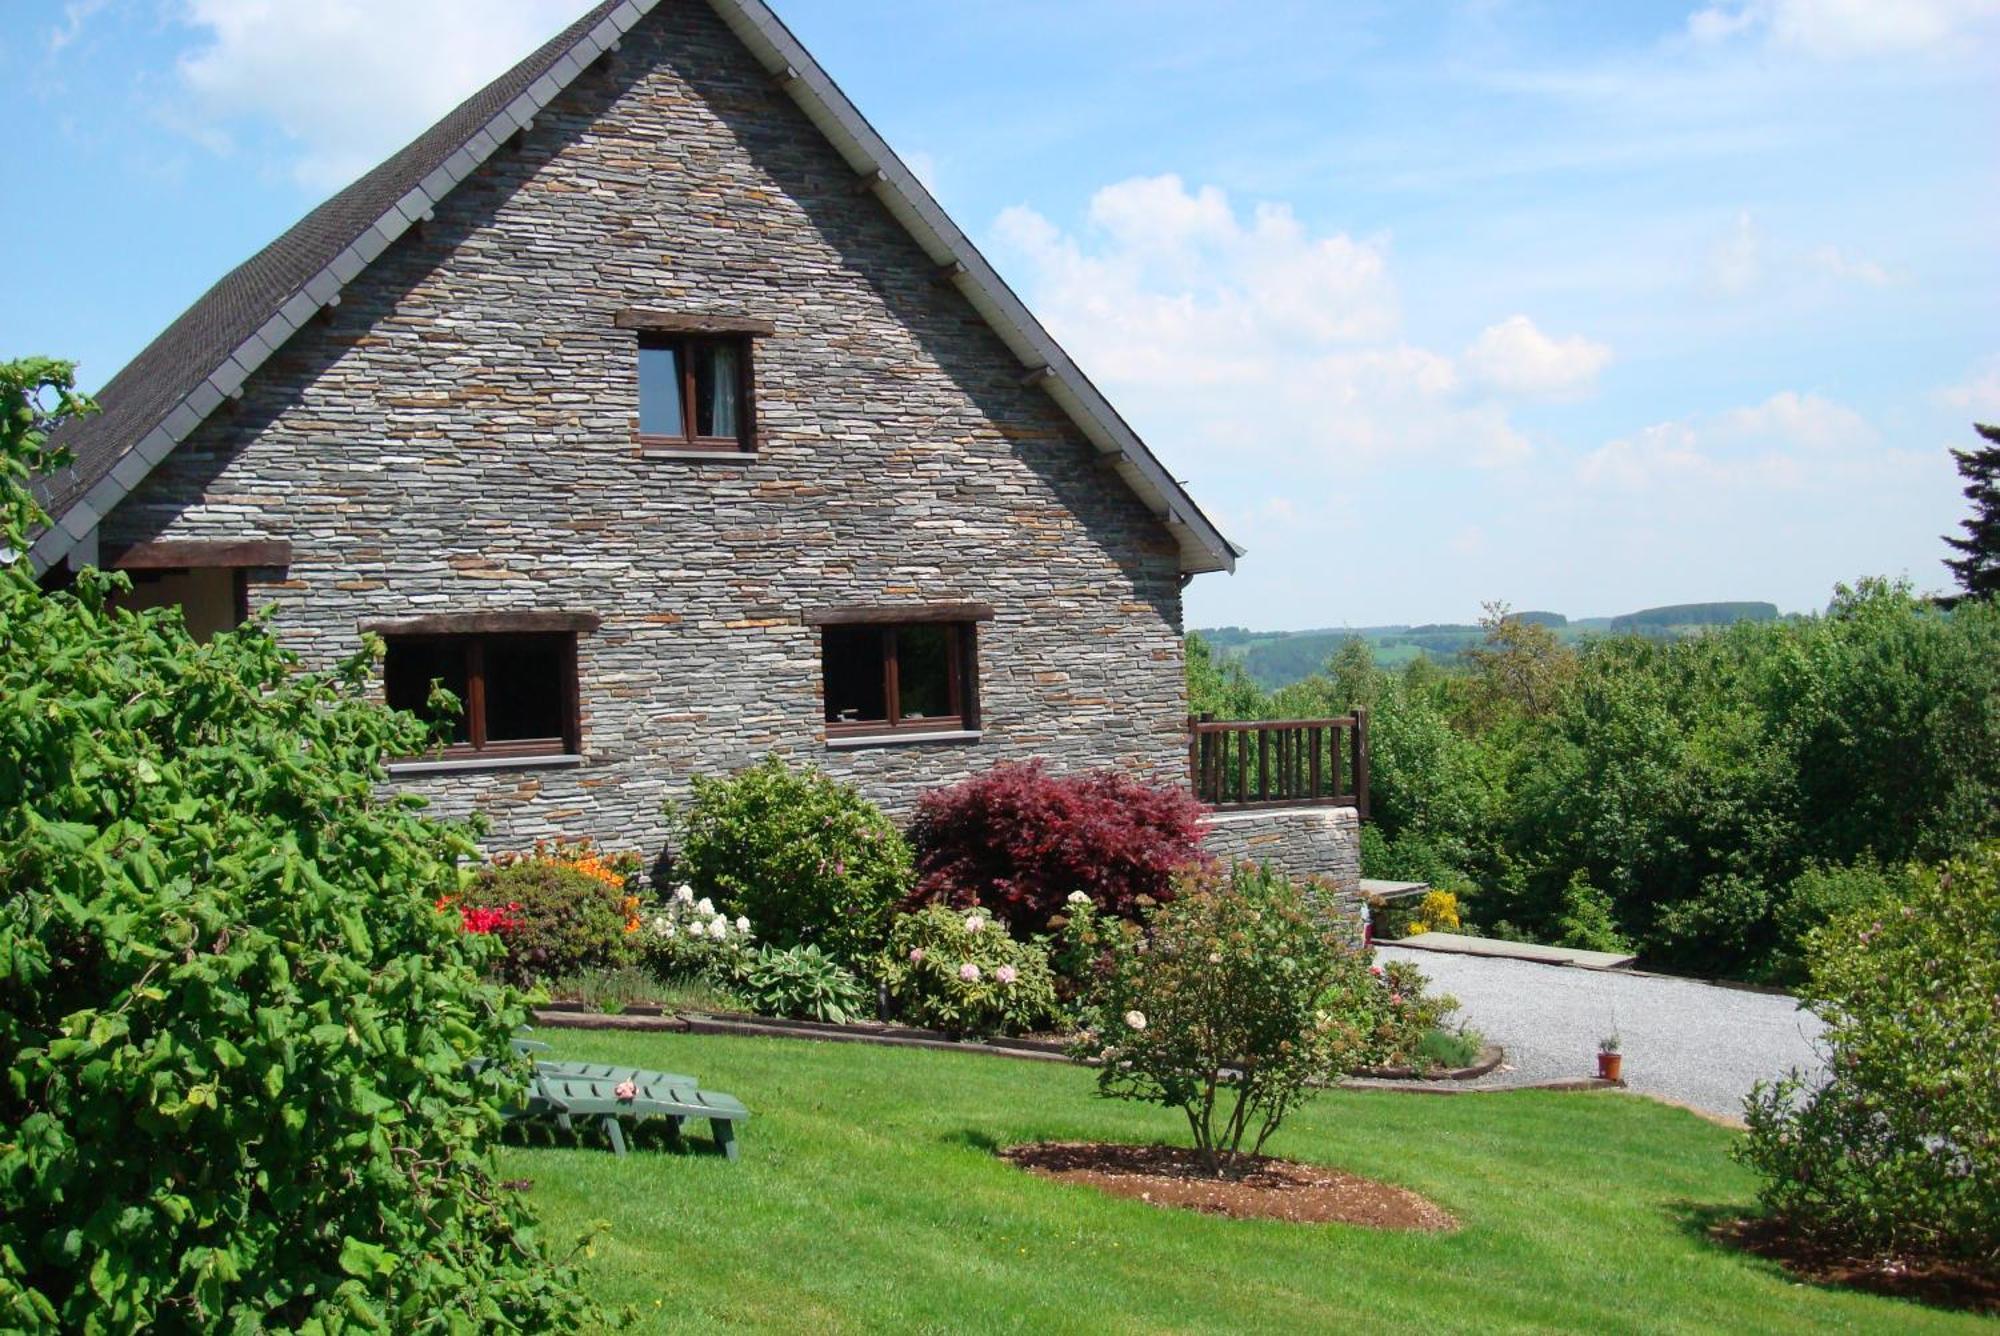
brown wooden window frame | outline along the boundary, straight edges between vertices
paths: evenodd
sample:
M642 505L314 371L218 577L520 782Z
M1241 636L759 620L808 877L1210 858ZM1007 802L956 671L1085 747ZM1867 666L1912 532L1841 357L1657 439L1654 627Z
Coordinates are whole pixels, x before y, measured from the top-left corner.
M500 760L582 755L577 635L571 632L546 631L397 633L384 638L390 654L400 645L452 645L464 650L467 688L462 703L469 741L434 746L412 760ZM487 736L485 655L492 643L529 640L554 643L559 648L561 664L555 689L560 693L562 736L555 738L490 741ZM386 699L387 660L384 669Z
M754 339L747 333L686 333L642 328L637 334L634 355L643 349L670 349L676 351L679 367L682 432L678 436L639 431L634 438L642 449L706 452L720 454L754 454L756 438L753 385ZM696 396L696 353L726 345L737 353L738 403L738 431L734 437L703 437L696 432L699 411Z
M885 718L872 720L825 720L827 739L904 734L977 731L980 727L977 694L977 631L975 621L913 619L908 621L828 622L821 626L821 662L822 716L825 712L827 632L864 633L871 630L880 637ZM922 627L940 627L950 636L946 654L950 714L907 721L900 715L900 667L896 649L898 632Z

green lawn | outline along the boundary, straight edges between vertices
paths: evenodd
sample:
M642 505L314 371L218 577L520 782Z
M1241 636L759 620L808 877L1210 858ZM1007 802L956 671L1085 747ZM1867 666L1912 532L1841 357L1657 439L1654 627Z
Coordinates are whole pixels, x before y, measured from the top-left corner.
M1146 1331L1375 1328L1402 1331L1537 1329L1707 1331L1986 1329L1993 1325L1890 1300L1796 1285L1771 1266L1718 1249L1700 1236L1700 1219L1749 1204L1750 1180L1726 1158L1732 1135L1685 1112L1620 1095L1538 1093L1449 1097L1345 1093L1326 1095L1289 1123L1271 1149L1395 1182L1429 1195L1461 1218L1459 1232L1438 1237L1219 1219L1160 1209L1026 1176L991 1154L1000 1145L1045 1139L1181 1139L1178 1114L1094 1098L1092 1076L1080 1068L947 1053L755 1039L548 1031L557 1056L691 1072L754 1110L735 1166L711 1154L642 1150L621 1161L597 1149L507 1147L506 1173L529 1179L552 1236L571 1234L602 1218L612 1226L586 1266L601 1297L640 1308L643 1329Z

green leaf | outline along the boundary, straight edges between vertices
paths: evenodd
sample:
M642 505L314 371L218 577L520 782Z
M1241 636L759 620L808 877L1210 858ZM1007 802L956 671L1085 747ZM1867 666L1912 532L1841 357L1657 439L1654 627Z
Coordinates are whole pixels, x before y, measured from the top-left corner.
M337 1261L342 1270L351 1276L368 1277L391 1274L397 1265L397 1259L388 1249L347 1236L344 1240Z

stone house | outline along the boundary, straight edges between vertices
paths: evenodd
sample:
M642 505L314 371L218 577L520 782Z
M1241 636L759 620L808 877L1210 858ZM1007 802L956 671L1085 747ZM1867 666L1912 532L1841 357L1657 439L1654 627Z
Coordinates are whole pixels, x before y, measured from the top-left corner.
M761 0L607 0L216 284L103 389L104 412L68 432L75 463L43 487L54 522L31 552L40 569L98 563L131 571L138 603L178 602L201 633L262 609L309 666L327 666L380 634L386 699L419 711L435 678L466 702L452 746L392 768L444 813L485 812L497 847L563 834L660 852L666 803L697 773L727 773L775 750L850 780L895 812L922 791L1007 759L1043 757L1061 769L1110 766L1178 782L1189 773L1180 594L1192 576L1233 569L1237 553Z

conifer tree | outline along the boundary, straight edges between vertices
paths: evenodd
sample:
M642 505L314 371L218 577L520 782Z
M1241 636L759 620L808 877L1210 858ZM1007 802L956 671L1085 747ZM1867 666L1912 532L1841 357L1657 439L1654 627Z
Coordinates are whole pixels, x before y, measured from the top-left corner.
M1973 424L1986 444L1973 450L1951 450L1959 472L1968 481L1962 493L1973 505L1973 514L1961 523L1967 537L1945 536L1944 541L1962 556L1945 560L1968 597L1989 597L2000 591L2000 426Z

